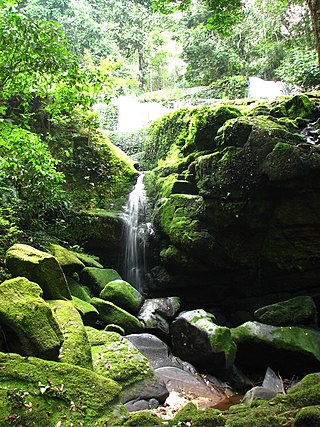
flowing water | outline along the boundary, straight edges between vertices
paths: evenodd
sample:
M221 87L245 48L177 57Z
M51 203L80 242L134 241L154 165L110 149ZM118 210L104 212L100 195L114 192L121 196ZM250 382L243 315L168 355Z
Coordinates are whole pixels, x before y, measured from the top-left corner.
M270 100L274 100L278 96L285 95L289 95L289 90L287 86L283 82L277 81L270 81L264 80L258 77L249 77L248 93L247 94L248 98L258 98Z
M123 257L122 274L125 280L127 281L138 290L142 292L143 278L146 268L146 247L147 237L152 233L151 224L146 222L146 203L147 199L143 181L144 179L144 174L140 173L135 186L130 194L126 203L122 217L124 221L124 229L123 244L124 242Z

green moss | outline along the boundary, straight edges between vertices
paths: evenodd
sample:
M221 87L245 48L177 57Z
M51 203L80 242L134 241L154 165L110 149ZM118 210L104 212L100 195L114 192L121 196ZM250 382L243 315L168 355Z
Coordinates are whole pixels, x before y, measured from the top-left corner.
M319 427L320 425L320 405L316 405L318 406L312 406L300 409L295 418L293 426L297 427Z
M102 331L88 327L86 328L92 349L92 354L94 371L101 375L114 380L122 386L126 387L140 381L153 376L153 372L147 359L127 340L116 332Z
M106 324L114 324L118 325L124 329L127 334L140 332L143 330L143 326L141 322L135 317L126 311L118 307L111 302L103 300L99 298L92 298L91 303L99 312L99 319Z
M276 105L272 108L270 113L275 117L287 117L291 119L301 118L304 119L313 119L313 114L315 110L315 106L313 102L307 95L303 94L299 94L277 103L275 103Z
M132 286L129 283L122 280L115 280L108 283L101 292L99 298L109 301L133 313L137 313L139 310L143 302L143 299L140 293Z
M70 275L74 272L79 272L85 267L83 263L71 252L69 251L65 248L59 245L55 244L51 244L49 247L49 251L57 260L65 273L65 274Z
M28 245L22 244L16 244L9 248L6 254L6 265L14 276L23 276L36 283L43 289L44 297L46 299L71 299L70 291L64 274L57 260L51 255L45 252L36 249Z
M296 407L300 408L306 406L313 406L319 404L320 392L320 374L316 373L317 374L310 374L304 377L295 387L290 390L283 400L287 404Z
M94 295L99 295L100 293L109 282L116 280L121 280L121 278L117 271L110 269L103 269L91 267L86 267L81 273L80 277L82 285L87 285L92 291Z
M83 321L84 325L92 326L96 324L96 320L97 321L99 316L99 312L96 309L96 308L86 301L83 301L83 300L76 297L72 297L72 301L74 305L74 306L80 314Z
M1 323L6 331L6 338L10 351L54 360L58 358L59 349L63 341L63 337L58 324L54 318L51 310L48 304L41 298L42 294L41 288L35 283L23 277L19 277L3 282L0 286L0 315Z
M0 408L7 408L6 413L0 412L3 417L0 421L9 425L16 425L14 420L24 419L30 413L34 413L36 419L46 420L46 414L50 416L50 425L54 426L60 421L66 425L73 423L76 427L81 419L84 427L91 427L92 425L103 426L105 422L109 421L115 417L114 413L117 408L117 403L120 387L116 382L98 375L88 370L72 365L46 361L32 357L26 358L17 355L0 353Z
M121 424L122 426L139 427L150 427L163 426L163 424L160 419L151 413L145 412L142 412L138 413L132 414L122 423Z
M269 406L264 405L257 408L252 408L246 411L240 411L240 414L235 413L227 419L225 426L228 427L247 427L251 426L258 427L283 427L284 423L288 421L288 415L277 414L277 409Z
M74 306L73 301L65 301L57 300L55 301L47 301L51 308L62 332L64 341L60 349L60 353L59 357L63 362L89 369L93 369L92 362L90 344L80 315Z
M92 296L89 288L83 285L82 285L72 278L68 277L67 278L67 279L69 287L72 297L76 297L84 301L89 302Z
M100 260L99 257L92 255L86 254L88 253L69 251L72 253L87 267L104 268L102 264L100 264Z

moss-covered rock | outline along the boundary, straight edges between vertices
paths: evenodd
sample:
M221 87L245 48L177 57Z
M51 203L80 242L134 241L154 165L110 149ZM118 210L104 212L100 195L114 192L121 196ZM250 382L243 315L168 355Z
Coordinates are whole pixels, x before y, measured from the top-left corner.
M63 270L66 275L71 275L75 272L80 272L85 266L80 260L79 258L75 256L72 252L61 246L56 244L50 244L49 249L50 253L56 258Z
M91 298L91 304L99 311L99 318L105 325L109 324L113 324L117 325L121 327L125 330L127 334L140 332L143 330L143 326L141 322L137 318L121 308L117 307L116 305L111 302L103 300L99 298Z
M13 276L22 276L27 278L32 281L36 282L43 290L43 297L46 299L71 299L71 296L67 281L62 269L55 257L45 252L40 251L28 245L22 244L16 244L9 248L6 254L6 264Z
M313 298L306 296L301 296L260 308L254 312L255 319L262 323L277 326L308 324L315 325L317 321L317 309Z
M314 114L316 114L316 106L313 101L305 94L299 94L279 102L275 102L270 112L271 115L275 117L288 117L292 119L300 118L305 119L313 119L315 118Z
M68 284L72 297L76 297L84 301L89 302L92 297L92 293L88 287L80 284L78 281L71 277L67 277L67 280Z
M213 409L197 410L197 407L193 403L189 403L178 412L175 416L170 425L175 426L179 426L188 425L196 427L217 427L224 426L226 421L222 416L221 412L217 410Z
M87 254L88 253L81 252L77 252L69 251L72 253L87 267L104 268L100 261L99 257Z
M63 337L58 324L54 318L51 310L48 304L41 298L42 294L42 289L36 284L23 277L19 277L3 282L0 286L0 318L1 324L5 332L7 351L19 353L25 356L35 356L47 359L55 360L58 358L60 346L62 345Z
M72 299L74 306L80 314L83 321L84 325L93 326L95 325L98 319L99 315L99 313L97 309L92 305L88 302L83 300L76 297L72 297Z
M174 351L180 358L193 364L201 370L205 370L215 374L219 373L223 373L233 365L236 353L236 346L231 336L231 332L228 328L219 326L214 323L215 320L213 316L203 310L194 310L182 313L172 322L171 329L172 339Z
M115 280L106 284L104 288L101 292L99 297L104 300L109 301L122 308L132 313L137 314L143 302L143 298L141 294L131 285L127 282L122 280Z
M284 375L301 374L320 369L320 333L315 330L296 326L280 327L267 325L257 322L248 322L236 328L232 329L232 337L237 345L237 354L236 363L252 371L257 370L263 370L270 366Z
M59 359L66 363L89 369L93 369L92 362L91 351L89 341L80 315L74 306L73 301L51 300L47 302L51 308L55 318L62 332L64 340L60 350Z
M32 357L26 358L17 355L0 353L0 363L1 367L0 374L0 412L2 425L11 426L18 426L20 420L37 419L40 423L48 421L47 413L50 417L50 425L80 425L87 427L94 425L103 426L107 421L111 422L119 416L119 411L123 411L118 404L118 398L121 387L111 379L106 378L86 369L64 363L46 361ZM28 416L32 413L34 417ZM37 427L43 425L39 423Z
M153 372L147 359L125 338L115 332L103 331L97 330L86 326L86 329L91 346L94 371L101 375L114 380L123 387L126 387L142 380L153 377Z
M318 406L311 406L300 409L295 418L293 426L297 427L319 427L320 425L320 405L316 405Z
M115 270L111 269L104 269L92 267L86 267L80 274L81 283L89 287L92 291L94 295L99 295L100 293L109 282L116 280L121 280L120 276Z

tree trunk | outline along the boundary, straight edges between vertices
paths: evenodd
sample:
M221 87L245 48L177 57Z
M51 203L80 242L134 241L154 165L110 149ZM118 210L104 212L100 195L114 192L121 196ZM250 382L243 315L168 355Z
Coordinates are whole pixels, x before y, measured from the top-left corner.
M317 50L318 56L318 63L320 67L320 0L307 0L307 2L310 12L313 30L315 41L315 45Z

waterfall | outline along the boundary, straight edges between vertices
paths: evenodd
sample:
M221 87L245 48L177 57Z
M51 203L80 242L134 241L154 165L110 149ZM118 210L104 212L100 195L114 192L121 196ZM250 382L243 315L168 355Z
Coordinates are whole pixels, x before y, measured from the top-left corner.
M289 95L289 90L287 86L283 82L277 81L270 81L264 80L258 77L249 77L248 94L247 93L248 98L259 98L271 100L275 99L278 96L285 95Z
M146 223L146 192L144 186L144 174L140 173L136 183L132 191L129 195L128 200L124 208L124 212L122 216L124 223L124 238L123 259L122 274L125 280L127 281L138 290L141 291L143 282L143 275L146 269L146 243L147 237L151 232L151 224Z

